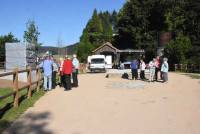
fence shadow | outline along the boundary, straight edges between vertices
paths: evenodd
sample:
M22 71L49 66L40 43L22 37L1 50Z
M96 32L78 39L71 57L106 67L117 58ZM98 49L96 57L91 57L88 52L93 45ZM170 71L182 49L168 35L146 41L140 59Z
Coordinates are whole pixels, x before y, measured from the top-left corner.
M5 113L13 107L13 105L14 99L12 102L8 103L7 102L4 106L0 107L0 120L2 118ZM26 100L27 96L25 93L23 96L22 94L19 98L19 104L23 102L22 101ZM31 91L34 93L35 93L35 90Z
M52 134L54 133L47 129L48 121L49 118L51 118L49 112L45 112L41 113L29 113L25 115L19 120L12 124L10 128L6 129L2 134L27 134L31 133L38 134ZM0 126L3 126L7 125L7 126L11 124L9 121L0 121ZM1 132L3 130L0 130L0 134Z
M1 108L0 109L0 120L6 112L7 111L13 107L13 102L11 102L6 104ZM0 126L1 126L1 125L0 124Z

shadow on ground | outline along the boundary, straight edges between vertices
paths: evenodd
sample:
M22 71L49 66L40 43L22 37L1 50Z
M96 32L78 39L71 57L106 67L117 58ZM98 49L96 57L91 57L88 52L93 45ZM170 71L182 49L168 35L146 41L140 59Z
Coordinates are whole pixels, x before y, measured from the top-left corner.
M31 113L24 115L22 119L17 121L13 124L12 124L10 128L6 129L2 134L34 134L52 134L54 133L47 129L48 121L48 120L50 117L50 113L48 112L43 112L45 113L34 114L36 113ZM5 125L11 124L7 121L0 121L0 126ZM0 132L1 134L1 130Z
M2 104L3 106L0 105L0 120L4 115L7 111L8 111L13 107L13 103L14 103L12 100L11 102L4 104ZM26 98L27 100L27 94L25 94L19 97L19 104L20 106L20 102L21 104L23 100L24 101ZM32 91L33 94L35 91Z

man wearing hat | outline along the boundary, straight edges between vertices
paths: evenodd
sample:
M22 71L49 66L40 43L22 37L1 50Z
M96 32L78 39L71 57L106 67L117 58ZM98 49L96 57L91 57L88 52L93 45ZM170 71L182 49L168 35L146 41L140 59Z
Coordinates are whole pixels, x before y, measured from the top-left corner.
M163 63L161 67L162 77L163 82L167 82L168 80L168 74L169 66L167 61L169 60L167 58L163 58Z
M79 66L79 62L77 58L76 54L73 54L73 61L72 59L73 69L72 75L73 81L73 85L74 87L78 87L78 76L77 78Z
M65 89L65 92L67 90L71 90L71 80L72 66L72 62L68 56L66 54L65 59L63 63L62 71L64 76L64 81L63 85Z

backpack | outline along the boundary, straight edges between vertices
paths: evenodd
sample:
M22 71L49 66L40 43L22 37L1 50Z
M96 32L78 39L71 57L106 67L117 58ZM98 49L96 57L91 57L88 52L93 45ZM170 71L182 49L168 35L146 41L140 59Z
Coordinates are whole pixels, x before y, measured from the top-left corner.
M128 73L124 73L122 76L123 79L128 79L129 77Z

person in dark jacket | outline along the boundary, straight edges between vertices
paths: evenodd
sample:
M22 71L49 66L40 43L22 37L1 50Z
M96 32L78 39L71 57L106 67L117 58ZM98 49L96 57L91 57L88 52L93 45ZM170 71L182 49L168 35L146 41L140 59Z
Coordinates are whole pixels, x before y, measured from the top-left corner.
M56 77L58 70L58 65L56 61L57 60L52 57L54 56L50 57L52 58L53 65L52 63L53 70L52 75L52 89L55 89L57 84L56 80L57 76Z
M65 89L65 92L67 90L71 90L71 81L72 67L72 62L68 56L66 56L66 58L63 63L62 71L64 76L64 81L63 85Z
M156 81L158 81L158 72L159 74L161 67L160 58L161 57L157 56L155 62L155 68L156 66L155 71L155 76L154 76Z

